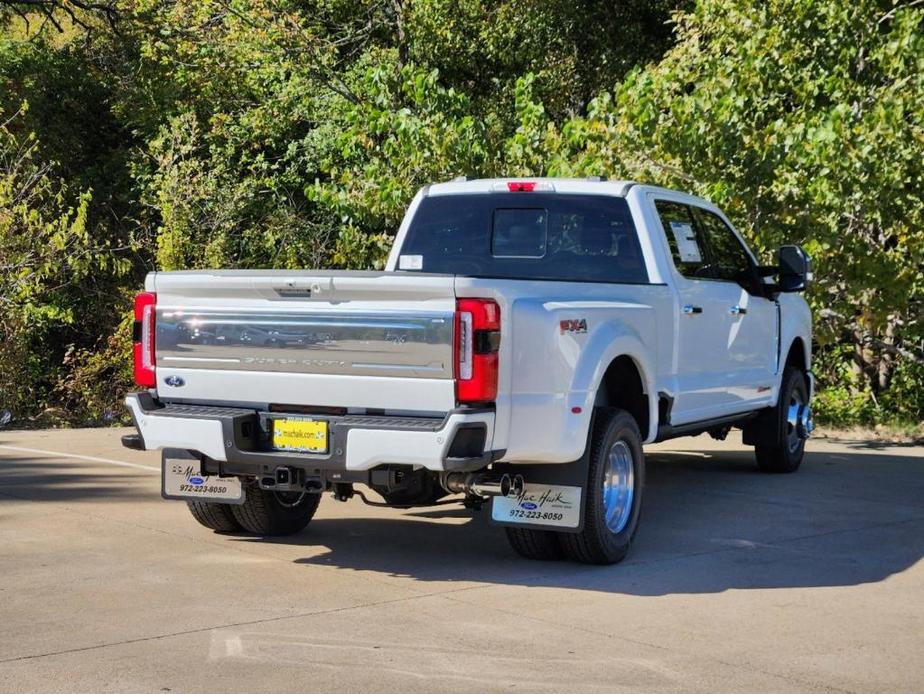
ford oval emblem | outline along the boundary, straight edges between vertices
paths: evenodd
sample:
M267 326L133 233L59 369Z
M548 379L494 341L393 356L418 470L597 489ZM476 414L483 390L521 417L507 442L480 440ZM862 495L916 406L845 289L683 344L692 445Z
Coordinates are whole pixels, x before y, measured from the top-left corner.
M188 478L189 484L196 486L200 486L204 484L204 478L197 476L192 476Z
M164 381L166 385L173 387L181 387L185 385L185 381L181 376L171 375L166 377Z
M534 510L538 508L536 503L530 502L526 501L528 502L523 502L519 505L523 508L527 510Z

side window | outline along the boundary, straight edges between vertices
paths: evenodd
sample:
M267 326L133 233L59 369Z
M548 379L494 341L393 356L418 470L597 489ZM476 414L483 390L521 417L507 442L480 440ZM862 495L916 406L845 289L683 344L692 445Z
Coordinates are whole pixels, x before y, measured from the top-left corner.
M655 206L667 236L674 264L679 273L690 279L702 279L709 268L705 249L700 237L702 233L695 223L689 207L680 203L661 200L655 202Z
M726 281L740 281L746 277L751 265L750 258L739 240L722 219L713 213L700 208L693 208L696 220L708 244L712 262L710 269L709 276L714 279Z

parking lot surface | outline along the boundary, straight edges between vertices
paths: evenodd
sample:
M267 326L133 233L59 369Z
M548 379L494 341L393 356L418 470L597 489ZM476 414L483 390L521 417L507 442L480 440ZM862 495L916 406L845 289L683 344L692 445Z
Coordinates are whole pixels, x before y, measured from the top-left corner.
M847 692L924 691L924 450L868 443L812 441L802 471L785 477L759 474L741 440L682 439L648 448L648 481L641 527L629 559L617 566L593 567L564 562L531 562L514 557L486 510L477 515L456 506L400 511L324 499L313 522L300 535L275 540L215 534L195 524L183 504L160 499L159 454L127 451L118 444L122 429L19 432L0 432L0 691L124 692L295 691L415 692L462 691L828 691Z

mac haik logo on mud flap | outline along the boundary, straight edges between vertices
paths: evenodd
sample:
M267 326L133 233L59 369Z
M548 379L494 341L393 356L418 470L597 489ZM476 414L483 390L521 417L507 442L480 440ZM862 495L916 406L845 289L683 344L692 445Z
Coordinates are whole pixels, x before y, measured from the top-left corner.
M185 479L187 483L196 486L200 486L205 484L209 476L203 476L196 472L191 465L184 465L180 463L173 463L172 465L171 472L175 475L182 475Z
M516 496L516 502L519 507L531 511L552 510L567 511L579 504L579 498L572 499L566 488L559 488L540 486L533 486L532 488L526 487Z

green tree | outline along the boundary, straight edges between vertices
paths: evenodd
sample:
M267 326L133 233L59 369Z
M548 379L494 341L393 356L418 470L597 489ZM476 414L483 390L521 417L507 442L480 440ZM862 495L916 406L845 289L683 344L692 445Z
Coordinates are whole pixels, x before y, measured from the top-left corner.
M24 99L33 107L7 124L3 150L30 152L5 174L10 191L29 180L28 166L42 172L24 209L15 195L0 205L3 220L19 220L31 209L40 221L7 223L9 266L0 270L1 286L15 286L21 258L48 258L47 275L15 312L17 338L0 345L0 360L32 365L7 380L6 397L25 413L56 403L75 421L99 418L128 386L128 298L147 270L195 267L380 267L408 201L420 185L461 175L607 175L669 185L703 194L725 208L767 261L781 242L802 242L815 257L817 282L808 296L815 310L821 411L840 421L919 420L924 410L922 299L922 125L924 58L921 5L913 0L768 0L588 1L484 0L124 0L84 3L68 0L0 0L0 111L15 113ZM66 250L43 254L33 243L54 227Z
M53 165L36 157L39 146L34 135L17 136L11 128L25 111L24 107L0 124L0 306L0 407L19 417L35 416L46 405L45 396L61 374L61 360L72 326L81 314L81 296L74 290L98 272L108 270L125 271L124 262L114 261L107 249L94 246L87 229L87 213L91 198L90 190L78 194L72 206L66 184L53 176Z
M732 0L707 0L677 17L677 43L658 64L636 69L613 92L592 103L588 115L544 131L546 171L553 174L593 172L633 178L694 190L724 207L769 262L771 251L783 242L802 242L815 260L817 281L809 296L815 313L822 387L829 388L821 407L837 408L853 397L850 419L883 419L891 412L920 420L924 330L921 319L924 270L924 37L924 12L914 3L777 0L756 4Z

